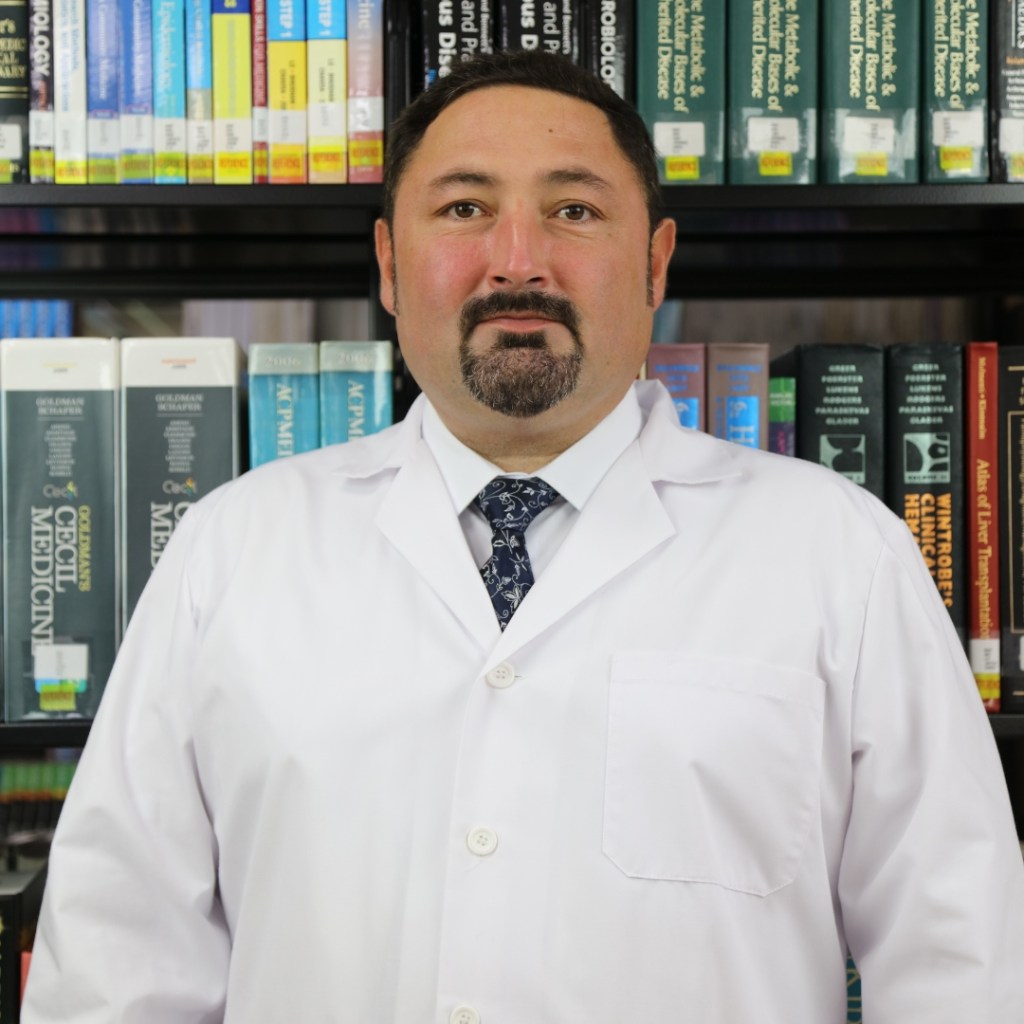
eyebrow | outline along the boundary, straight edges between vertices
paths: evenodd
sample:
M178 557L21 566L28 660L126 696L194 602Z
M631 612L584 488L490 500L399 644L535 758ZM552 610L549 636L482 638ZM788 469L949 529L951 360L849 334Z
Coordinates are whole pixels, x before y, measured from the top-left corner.
M611 186L609 182L596 173L583 168L563 168L553 170L541 176L541 183L556 185L583 185L599 191L611 191ZM430 191L441 191L454 186L492 187L497 184L497 178L489 173L464 169L457 169L433 178L428 184Z

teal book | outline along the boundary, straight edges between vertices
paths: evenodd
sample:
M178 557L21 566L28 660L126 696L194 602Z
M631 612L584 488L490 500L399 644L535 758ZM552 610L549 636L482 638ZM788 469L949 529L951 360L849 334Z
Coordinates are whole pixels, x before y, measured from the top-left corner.
M637 4L637 106L652 136L658 159L659 177L663 184L720 184L725 182L726 62L726 5L720 0L665 0Z
M393 344L389 341L321 341L320 346L320 387L321 445L325 446L376 433L393 423Z
M992 180L999 182L1024 182L1024 31L1019 26L1020 0L993 0L991 7L992 28L991 39L991 77L992 143Z
M819 13L819 0L731 0L728 19L729 131L728 178L732 183L805 184L817 181L817 152Z
M320 428L319 421L318 350L314 343L253 343L249 349L249 403L250 469L269 461L318 448Z
M874 183L917 182L920 176L919 112L921 97L921 3L886 0L822 0L822 180L828 183Z

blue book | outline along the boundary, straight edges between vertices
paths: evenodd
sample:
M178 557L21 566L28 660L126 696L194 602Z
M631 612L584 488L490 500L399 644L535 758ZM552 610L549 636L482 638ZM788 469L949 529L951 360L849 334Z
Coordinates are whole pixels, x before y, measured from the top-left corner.
M73 304L67 300L50 300L53 308L53 327L51 336L57 338L66 338L74 335L73 324Z
M18 300L12 299L0 299L0 338L8 338L17 336L17 322L18 308L17 304Z
M17 333L18 337L30 338L39 336L36 321L34 300L26 299L21 299L16 301L18 306Z
M87 172L89 184L116 184L118 180L120 145L119 77L120 73L119 0L90 0L86 5L86 46L88 58L86 66L87 92Z
M249 349L249 397L250 469L275 459L319 448L319 432L318 346L312 343L253 343Z
M157 184L187 184L186 95L185 74L185 0L153 0L153 37L154 179Z
M321 445L328 445L375 433L393 424L393 347L391 341L322 341L320 345L320 429Z
M120 81L119 85L121 146L120 161L120 181L124 183L150 183L154 182L153 117L153 71L152 0L120 0Z
M186 54L186 86L188 181L195 184L213 183L213 114L212 95L213 91L211 13L211 0L186 0L185 36Z

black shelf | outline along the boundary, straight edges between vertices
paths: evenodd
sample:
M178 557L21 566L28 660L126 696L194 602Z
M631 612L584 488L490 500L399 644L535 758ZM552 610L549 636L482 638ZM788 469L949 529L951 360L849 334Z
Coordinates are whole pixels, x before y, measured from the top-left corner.
M0 724L0 755L6 755L23 751L36 750L47 748L80 748L84 745L89 733L91 722L86 720L76 721L54 721L50 720Z

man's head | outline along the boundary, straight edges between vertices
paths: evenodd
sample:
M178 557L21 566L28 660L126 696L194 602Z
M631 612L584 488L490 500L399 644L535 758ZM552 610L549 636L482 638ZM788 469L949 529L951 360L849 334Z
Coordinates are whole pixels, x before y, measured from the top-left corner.
M593 427L622 397L644 360L655 308L661 301L675 233L672 220L656 221L657 179L649 139L639 116L598 79L564 59L534 52L487 56L460 65L408 107L389 136L385 175L386 209L376 228L383 305L395 314L400 342L408 367L449 428L466 443L498 463L502 452L558 453Z

